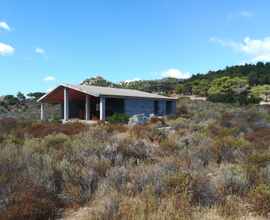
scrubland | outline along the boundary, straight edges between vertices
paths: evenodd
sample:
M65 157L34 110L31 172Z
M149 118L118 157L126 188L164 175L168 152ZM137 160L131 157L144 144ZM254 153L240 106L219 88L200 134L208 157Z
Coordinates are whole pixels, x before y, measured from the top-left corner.
M163 123L154 117L147 125L130 128L125 125L112 125L99 121L97 125L91 126L77 122L62 124L45 122L45 123L7 117L0 119L0 219L100 219L241 219L268 219L270 210L270 124L269 107L257 105L235 106L181 98L177 104L177 114L165 118L165 123L172 127L174 131L168 132L158 128Z

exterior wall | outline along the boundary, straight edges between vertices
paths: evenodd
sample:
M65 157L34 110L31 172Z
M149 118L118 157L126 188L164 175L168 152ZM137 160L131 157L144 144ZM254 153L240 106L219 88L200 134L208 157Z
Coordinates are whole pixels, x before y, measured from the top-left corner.
M166 101L166 115L171 115L176 113L176 101Z
M172 101L172 114L175 114L176 112L176 101Z
M166 101L155 101L155 115L160 116L166 115Z
M150 100L145 100L129 99L125 99L124 108L124 113L126 113L130 116L132 116L138 114L143 114L148 117L152 114L154 113L154 101Z

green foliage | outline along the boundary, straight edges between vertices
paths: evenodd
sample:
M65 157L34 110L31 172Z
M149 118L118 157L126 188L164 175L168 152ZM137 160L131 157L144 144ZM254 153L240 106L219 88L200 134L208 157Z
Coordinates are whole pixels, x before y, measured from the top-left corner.
M47 93L38 92L32 93L32 92L26 95L29 97L34 97L35 99L39 99L40 98Z
M17 98L25 99L25 98L24 94L19 91L17 94Z
M4 98L4 100L9 100L13 98L15 96L11 95L6 95Z
M231 104L235 103L235 100L232 94L222 94L218 93L216 94L212 94L207 97L207 100L212 102L216 102L227 103Z
M122 113L116 113L116 112L108 119L109 123L114 124L127 124L129 120L129 118L128 114L124 113L126 114Z
M10 105L15 105L20 102L19 101L17 98L13 97L13 98L7 100L7 104Z
M0 106L7 107L7 103L4 101L0 101Z
M248 100L246 96L242 95L235 97L231 94L227 93L223 94L218 93L216 94L212 94L207 97L207 100L213 102L217 102L230 104L239 105L248 105Z
M61 117L57 116L53 116L53 117L50 121L50 123L61 123L62 121L61 122Z
M259 93L261 97L263 97L265 101L267 101L267 97L270 93L270 85L261 85L263 86L257 85L259 86L254 86L251 91L257 95Z
M269 164L270 160L270 154L266 153L261 153L263 154L255 154L247 156L246 161L246 163L250 165L259 167L260 168L265 167Z

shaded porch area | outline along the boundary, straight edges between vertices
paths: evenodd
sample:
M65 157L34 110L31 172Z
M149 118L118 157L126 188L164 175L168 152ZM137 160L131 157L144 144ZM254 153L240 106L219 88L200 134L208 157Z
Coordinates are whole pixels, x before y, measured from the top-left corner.
M55 103L61 103L61 117L64 121L68 121L69 119L90 120L104 120L110 116L115 112L124 113L124 99L116 98L109 98L96 96L92 94L88 94L82 91L78 91L74 89L65 87L61 86L52 91L51 94L41 100L41 120L44 120L45 114L44 102Z

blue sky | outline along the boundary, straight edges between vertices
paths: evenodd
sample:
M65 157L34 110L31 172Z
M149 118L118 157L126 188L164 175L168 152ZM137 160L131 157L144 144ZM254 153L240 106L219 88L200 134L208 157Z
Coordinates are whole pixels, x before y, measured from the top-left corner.
M270 0L245 1L221 0L185 0L138 0L134 1L120 0L79 1L61 0L50 1L46 0L28 0L16 1L0 0L0 95L15 94L20 91L26 94L30 92L46 92L60 83L68 83L79 84L82 80L99 75L113 82L138 79L160 79L167 76L186 78L194 74L223 69L227 66L238 65L245 63L270 62L270 31L269 27L270 15L269 11L270 5Z

